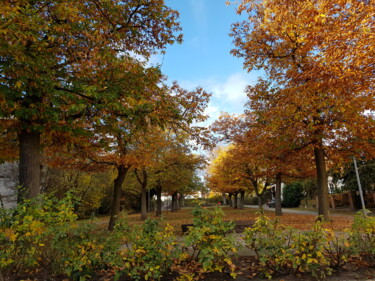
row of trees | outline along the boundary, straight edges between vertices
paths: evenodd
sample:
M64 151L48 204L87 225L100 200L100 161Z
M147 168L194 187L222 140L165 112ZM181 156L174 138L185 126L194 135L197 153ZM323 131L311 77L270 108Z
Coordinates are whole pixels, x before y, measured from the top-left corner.
M245 113L240 116L223 115L212 128L215 133L221 134L221 139L234 143L231 154L239 156L231 157L245 165L253 163L250 171L254 174L261 174L263 186L271 182L277 182L276 201L280 204L280 184L282 177L296 176L303 177L311 173L311 163L315 162L315 173L317 177L319 212L326 220L330 220L328 197L327 168L339 167L346 162L351 161L350 156L371 160L375 157L374 144L375 135L374 120L374 49L374 22L375 6L373 1L346 0L342 1L317 0L299 1L285 0L269 1L242 0L238 8L238 13L246 15L247 20L233 25L232 34L236 48L232 50L233 55L243 59L245 70L262 69L266 75L255 84L247 88L248 101ZM240 179L246 178L241 170L235 170Z
M165 5L163 0L117 1L80 1L62 0L58 1L5 1L2 6L0 49L0 109L1 153L3 160L19 159L19 184L22 188L18 195L18 201L37 196L40 191L40 168L42 163L54 166L69 166L85 170L113 168L117 173L113 181L113 195L109 228L112 229L119 210L123 183L129 170L135 168L144 193L148 173L160 174L168 172L168 166L184 165L192 171L200 160L188 151L187 138L194 138L197 142L204 141L200 136L202 129L192 124L206 119L203 113L210 95L200 88L188 92L175 83L171 86L166 85L165 78L158 67L148 66L147 62L151 55L164 51L166 45L181 41L178 13ZM159 179L158 186L168 185ZM178 164L172 161L178 159Z

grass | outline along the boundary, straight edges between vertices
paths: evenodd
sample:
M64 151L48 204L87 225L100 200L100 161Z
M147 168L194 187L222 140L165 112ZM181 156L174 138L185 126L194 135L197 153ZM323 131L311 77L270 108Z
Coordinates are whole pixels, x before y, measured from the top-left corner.
M189 224L193 223L192 208L184 208L176 212L163 212L162 217L157 217L153 214L149 214L149 218L161 220L162 224L170 224L175 230L177 234L181 234L181 224ZM314 224L316 219L316 215L305 215L284 213L282 217L277 217L282 224L302 230L311 229ZM228 207L222 207L226 215L225 220L250 220L254 221L258 215L258 209L243 209L245 210L232 209ZM353 216L334 216L332 222L326 222L325 227L338 231L342 231L351 226L353 220ZM137 225L141 224L140 214L127 215L127 219L130 225ZM95 222L103 229L107 227L109 218L107 217L97 218ZM273 211L265 211L265 213L269 218L274 219L275 215Z

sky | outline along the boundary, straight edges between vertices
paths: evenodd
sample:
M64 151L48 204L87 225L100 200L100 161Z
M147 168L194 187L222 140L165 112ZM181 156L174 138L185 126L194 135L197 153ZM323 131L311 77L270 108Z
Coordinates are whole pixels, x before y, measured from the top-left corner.
M180 13L180 20L184 40L182 44L175 44L167 47L165 55L154 58L156 63L161 65L162 72L167 75L169 81L176 81L185 89L192 90L199 86L203 87L206 91L212 93L211 101L205 112L211 116L206 125L214 121L222 112L237 113L243 113L246 97L244 90L247 85L252 84L256 81L256 75L243 70L243 61L230 54L230 50L234 48L233 39L229 36L231 24L241 20L241 16L236 14L235 5L226 6L225 0L166 0L167 5Z

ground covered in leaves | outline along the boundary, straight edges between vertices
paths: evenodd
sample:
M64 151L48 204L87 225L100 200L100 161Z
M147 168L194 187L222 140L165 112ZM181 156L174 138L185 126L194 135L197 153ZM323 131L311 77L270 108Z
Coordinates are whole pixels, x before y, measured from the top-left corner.
M189 224L193 223L192 208L184 208L176 212L164 211L160 219L164 223L170 224L175 230L177 234L182 234L181 227L182 224ZM290 226L302 230L311 229L315 222L317 217L316 215L308 215L284 213L281 217L277 217L283 225ZM254 221L259 214L259 210L246 208L243 210L234 209L227 207L222 207L226 215L225 220L246 221ZM353 214L349 213L347 215L342 213L333 216L332 222L326 222L324 226L335 231L345 231L346 228L350 227L353 222ZM130 225L141 224L140 214L128 214L127 219ZM97 220L101 227L105 228L108 221L108 217L104 217ZM265 215L271 219L276 217L274 212L270 211L264 211ZM157 219L154 214L150 214L150 218Z

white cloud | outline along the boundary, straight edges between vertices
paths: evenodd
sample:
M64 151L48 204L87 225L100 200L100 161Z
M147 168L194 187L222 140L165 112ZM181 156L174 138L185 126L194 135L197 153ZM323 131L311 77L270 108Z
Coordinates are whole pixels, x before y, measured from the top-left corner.
M224 81L216 81L214 85L213 84L211 88L213 93L213 102L220 104L223 108L223 110L232 113L242 113L245 104L247 100L245 92L245 87L253 82L246 78L244 74L240 73L235 73L230 76Z
M209 115L209 119L201 125L207 126L214 122L219 117L222 112L227 112L233 114L239 114L243 113L245 104L248 101L245 92L246 85L253 84L254 80L250 76L245 73L235 73L223 79L213 78L197 81L180 81L179 83L184 89L193 90L200 85L205 91L212 93L212 96L209 104L205 111L206 114Z

